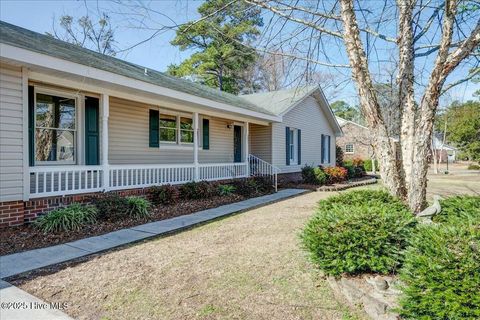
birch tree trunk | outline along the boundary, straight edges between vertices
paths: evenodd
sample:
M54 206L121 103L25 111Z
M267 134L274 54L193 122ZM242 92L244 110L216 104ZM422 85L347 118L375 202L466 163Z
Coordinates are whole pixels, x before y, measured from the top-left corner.
M350 0L341 0L341 15L344 27L344 35L343 37L352 70L352 75L355 81L358 93L360 104L369 127L372 132L374 149L377 150L381 171L381 175L385 185L391 193L405 199L406 193L402 171L395 157L395 145L388 135L387 128L382 115L368 67L368 63L362 43L360 39L360 33L353 8L353 2Z

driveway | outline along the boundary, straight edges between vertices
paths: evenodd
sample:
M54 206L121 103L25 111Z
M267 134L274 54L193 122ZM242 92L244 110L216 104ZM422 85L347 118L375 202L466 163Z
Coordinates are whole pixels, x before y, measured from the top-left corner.
M307 261L299 246L298 233L311 215L318 200L328 197L334 193L317 192L307 194L198 227L194 229L98 256L49 275L44 275L20 285L22 289L48 302L68 302L68 308L64 311L75 318L84 319L309 319L352 319L358 316L351 315L343 303L335 299L327 283Z

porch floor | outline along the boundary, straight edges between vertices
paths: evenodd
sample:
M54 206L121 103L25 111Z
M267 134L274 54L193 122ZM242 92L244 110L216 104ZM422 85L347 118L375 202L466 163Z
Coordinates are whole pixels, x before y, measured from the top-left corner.
M268 204L301 194L308 190L299 189L284 189L275 193L230 204L198 212L169 219L149 223L112 232L99 236L91 237L59 245L22 252L3 256L0 256L0 279L10 277L47 266L64 262L124 245L157 236L187 228L200 223Z

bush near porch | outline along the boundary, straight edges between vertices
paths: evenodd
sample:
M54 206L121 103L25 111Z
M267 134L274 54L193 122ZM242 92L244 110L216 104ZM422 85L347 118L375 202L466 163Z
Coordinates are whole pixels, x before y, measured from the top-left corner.
M166 219L232 203L273 192L273 187L270 179L258 177L220 182L199 182L185 188L193 189L203 197L199 199L192 199L192 193L187 193L181 185L166 185L147 189L144 196L128 197L121 196L125 193L110 192L92 195L90 201L81 204L74 204L62 209L55 210L55 215L47 213L43 215L50 225L58 225L67 227L51 227L43 229L31 224L4 229L0 234L0 255L7 254L59 244L138 225L144 223ZM75 216L76 224L62 221L70 218L69 213L72 209L79 208L79 214ZM91 219L80 219L82 212L92 209L96 211L95 217ZM205 196L205 187L210 190L209 197Z
M314 263L327 275L348 276L369 273L391 274L401 279L403 285L397 289L401 290L399 313L404 319L476 319L480 318L480 240L480 196L462 196L452 197L441 201L442 213L434 217L432 224L417 224L413 215L402 202L383 191L366 190L349 192L321 201L315 215L308 223L301 234L302 243Z

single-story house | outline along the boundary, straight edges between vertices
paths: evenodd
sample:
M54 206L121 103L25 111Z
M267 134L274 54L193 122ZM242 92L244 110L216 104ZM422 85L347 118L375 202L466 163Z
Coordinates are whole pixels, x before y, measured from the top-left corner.
M95 192L114 191L138 193L150 186L165 184L179 184L192 181L240 178L256 175L268 175L276 185L277 174L299 172L303 163L328 165L335 165L335 141L341 130L322 92L319 87L274 93L245 96L235 96L112 57L103 55L53 38L0 21L0 226L21 224L57 206L84 199Z
M337 116L336 118L342 129L344 135L337 139L337 145L342 148L344 155L344 160L351 160L355 158L359 158L364 160L368 159L372 159L374 157L372 136L369 129L367 127L353 121L347 120Z
M458 149L452 146L448 145L443 142L443 133L434 133L432 140L432 162L433 160L433 156L436 156L438 163L443 163L447 162L451 163L456 161L456 154Z

